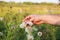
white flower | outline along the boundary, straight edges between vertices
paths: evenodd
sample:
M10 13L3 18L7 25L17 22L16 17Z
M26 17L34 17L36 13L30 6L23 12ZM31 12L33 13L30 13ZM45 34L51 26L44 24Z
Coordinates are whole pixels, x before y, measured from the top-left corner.
M27 40L33 40L34 39L33 35L29 35L28 33L27 38Z
M32 27L28 26L30 27L26 27L25 30L25 32L29 33L27 34L32 34Z
M42 32L38 32L38 34L37 32L38 36L42 36Z
M22 28L26 27L26 23L24 22L23 21L21 25L20 23L20 28Z
M29 21L30 22L22 22L22 24L20 24L20 28L23 28L27 26L28 23L31 27L33 24L33 23Z
M31 26L33 25L33 23L29 21L25 23L28 24Z

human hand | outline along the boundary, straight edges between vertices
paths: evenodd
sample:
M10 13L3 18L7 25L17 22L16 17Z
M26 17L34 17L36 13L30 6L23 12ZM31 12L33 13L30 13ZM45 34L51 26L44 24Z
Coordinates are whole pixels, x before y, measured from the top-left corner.
M30 21L31 22L34 24L40 24L44 23L43 18L42 20L42 15L30 15L26 17L25 18L23 21L26 22Z

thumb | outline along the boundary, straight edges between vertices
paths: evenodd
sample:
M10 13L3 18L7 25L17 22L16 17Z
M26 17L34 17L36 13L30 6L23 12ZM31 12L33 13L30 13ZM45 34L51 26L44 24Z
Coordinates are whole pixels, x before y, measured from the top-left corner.
M43 21L37 21L35 22L32 23L39 25L37 24L41 24L45 22Z

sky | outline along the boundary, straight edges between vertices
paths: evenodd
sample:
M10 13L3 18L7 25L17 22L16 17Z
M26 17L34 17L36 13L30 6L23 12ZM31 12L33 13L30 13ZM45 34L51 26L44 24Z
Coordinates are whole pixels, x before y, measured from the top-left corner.
M52 3L59 3L59 1L57 0L0 0L1 1L11 2L9 1L18 2L16 3L20 2L30 2L39 3L43 2Z

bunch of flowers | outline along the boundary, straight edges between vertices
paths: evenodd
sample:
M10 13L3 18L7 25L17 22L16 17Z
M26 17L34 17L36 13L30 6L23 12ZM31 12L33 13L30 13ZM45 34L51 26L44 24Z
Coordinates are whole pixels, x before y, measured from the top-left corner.
M34 40L34 37L32 33L34 29L36 32L37 29L31 26L34 24L31 22L25 22L27 23L23 22L22 23L21 25L20 23L20 28L25 28L25 32L27 32L27 40ZM42 32L38 32L37 34L38 36L42 36Z

